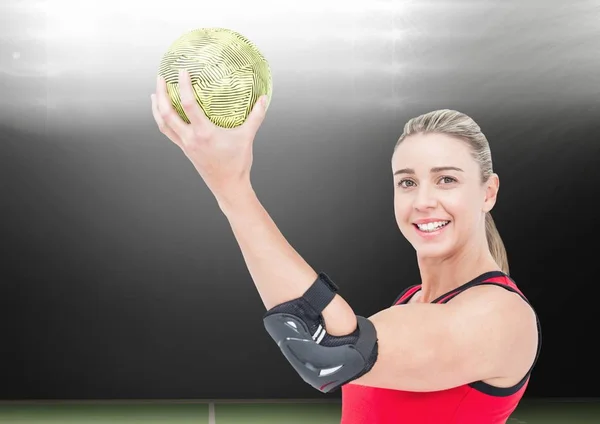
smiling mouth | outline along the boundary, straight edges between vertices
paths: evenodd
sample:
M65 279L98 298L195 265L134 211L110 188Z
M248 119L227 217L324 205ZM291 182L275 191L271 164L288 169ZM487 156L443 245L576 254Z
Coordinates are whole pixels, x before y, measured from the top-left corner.
M437 221L435 222L431 222L424 224L412 224L416 227L421 231L427 233L434 232L443 228L451 222L449 221Z

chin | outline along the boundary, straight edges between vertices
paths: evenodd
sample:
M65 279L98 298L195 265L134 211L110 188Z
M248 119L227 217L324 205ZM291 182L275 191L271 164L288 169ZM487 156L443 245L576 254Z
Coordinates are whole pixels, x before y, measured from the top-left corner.
M415 248L416 252L416 255L419 261L426 260L440 260L451 256L452 250L444 246L419 246Z
M455 249L455 244L452 239L452 228L445 228L442 230L429 233L424 233L412 226L408 230L408 234L405 231L405 236L408 235L407 238L415 250L419 260L438 259L442 259L451 255ZM451 226L452 224L447 225Z

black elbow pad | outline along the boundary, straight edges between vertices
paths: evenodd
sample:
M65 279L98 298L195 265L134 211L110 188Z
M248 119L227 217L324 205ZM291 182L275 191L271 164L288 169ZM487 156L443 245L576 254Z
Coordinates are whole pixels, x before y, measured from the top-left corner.
M324 393L333 391L345 384L362 376L372 368L377 358L377 336L375 326L366 318L357 315L358 326L355 331L345 336L332 336L326 333L321 312L331 301L337 291L337 286L322 272L313 284L302 297L276 306L267 312L264 317L264 324L267 331L279 347L286 358L305 382Z

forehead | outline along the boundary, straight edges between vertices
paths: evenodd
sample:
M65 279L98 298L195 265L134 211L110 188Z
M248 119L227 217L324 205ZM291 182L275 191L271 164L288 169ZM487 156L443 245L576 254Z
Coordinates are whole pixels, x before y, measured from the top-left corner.
M429 134L417 134L409 136L398 145L392 159L392 166L394 171L398 169L407 168L411 168L419 172L419 170L428 170L432 167L445 166L456 166L466 171L471 169L476 170L477 165L471 155L472 153L468 144L464 141L448 135L431 133Z

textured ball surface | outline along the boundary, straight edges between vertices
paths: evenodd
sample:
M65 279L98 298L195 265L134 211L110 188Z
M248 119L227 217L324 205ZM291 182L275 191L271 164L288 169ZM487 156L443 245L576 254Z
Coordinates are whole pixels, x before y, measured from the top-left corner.
M174 108L182 119L189 124L189 120L181 106L178 85L178 73L181 68L189 71L196 100L208 118L216 125L226 128L233 128L243 124L260 96L267 95L269 104L272 93L272 79L269 65L263 55L253 43L237 32L222 28L202 28L185 33L170 46L160 62L159 73L166 81L167 89Z

